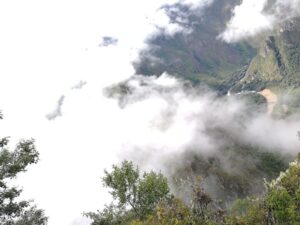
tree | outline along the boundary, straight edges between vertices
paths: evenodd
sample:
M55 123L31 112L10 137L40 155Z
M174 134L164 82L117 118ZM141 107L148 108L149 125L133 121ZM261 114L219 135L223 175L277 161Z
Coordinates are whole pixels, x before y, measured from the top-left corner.
M291 163L288 169L284 172L282 172L278 178L267 184L268 191L267 193L265 202L269 212L269 216L275 224L294 225L300 225L300 163L300 158L298 155L298 159Z
M36 207L30 207L30 201L17 201L17 198L21 195L22 190L15 187L9 187L8 182L10 180L16 178L18 173L26 171L28 165L37 163L39 158L39 154L36 150L33 139L27 140L21 140L17 145L14 151L8 150L9 138L5 137L5 138L0 139L0 224L5 225L46 225L47 219L44 215L42 210L37 210ZM0 118L2 118L2 114L0 114Z
M300 156L298 159L291 163L288 169L284 172L282 172L278 178L266 184L267 189L265 194L262 198L243 200L244 201L239 200L233 205L234 212L227 217L227 225L234 225L238 224L253 225L300 225Z
M28 209L23 211L20 216L20 218L16 220L15 225L43 225L47 224L48 218L44 215L44 211L40 209L37 209L36 206L33 206Z
M142 221L140 220L136 220L132 222L132 225L195 225L200 224L194 216L192 210L180 199L173 196L171 196L161 201L160 201L156 208L156 209L152 214L148 216L146 220ZM200 223L203 224L205 223Z
M128 161L123 161L120 167L114 164L111 172L105 171L105 175L103 178L103 186L110 188L113 199L117 201L117 204L112 204L106 207L103 211L96 213L87 213L86 215L94 221L92 225L117 224L126 224L126 221L132 220L136 218L139 219L143 219L148 215L153 212L159 201L167 196L169 192L169 189L167 180L161 173L149 172L150 173L145 172L141 175L138 168L134 166L132 162Z

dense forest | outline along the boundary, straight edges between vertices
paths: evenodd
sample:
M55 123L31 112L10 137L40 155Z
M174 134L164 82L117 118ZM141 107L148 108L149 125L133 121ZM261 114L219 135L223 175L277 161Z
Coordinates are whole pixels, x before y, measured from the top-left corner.
M208 225L218 224L235 225L268 224L292 225L299 224L300 220L300 157L298 159L290 163L289 167L285 172L281 172L279 177L269 182L265 182L265 190L260 197L249 197L242 199L238 199L228 208L223 208L221 202L216 199L212 199L204 190L201 185L202 177L195 177L189 181L188 186L191 192L191 199L186 201L172 194L168 185L167 178L160 173L151 172L149 173L141 173L138 168L134 166L132 162L125 161L119 166L114 165L111 172L105 172L105 177L103 177L103 185L109 189L114 201L103 210L96 213L87 213L86 215L93 219L93 225L120 224L151 225L159 224L164 225L170 224L187 225L205 224ZM189 190L183 190L187 194Z

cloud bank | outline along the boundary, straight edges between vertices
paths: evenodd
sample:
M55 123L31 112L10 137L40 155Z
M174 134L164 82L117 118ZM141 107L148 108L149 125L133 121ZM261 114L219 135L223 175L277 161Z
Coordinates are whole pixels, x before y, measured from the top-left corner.
M106 89L105 94L110 98L118 100L118 104L125 114L123 115L132 116L137 119L128 119L124 118L124 121L131 121L123 127L131 126L135 130L143 131L146 127L146 133L134 133L131 137L125 138L125 140L132 140L130 149L135 149L138 145L140 149L145 149L146 145L159 150L152 153L155 155L167 154L185 151L189 149L195 149L196 145L204 153L211 154L215 154L222 144L209 131L217 128L226 133L234 135L243 142L259 146L270 151L284 151L288 153L296 154L299 143L297 137L297 131L300 125L300 121L295 120L279 121L271 118L266 112L254 107L245 100L234 96L221 98L206 88L194 88L188 83L176 79L171 76L165 74L157 78L156 76L149 77L135 76L123 83ZM130 136L130 130L127 134Z
M232 17L228 23L226 29L223 33L218 36L226 42L235 42L245 38L252 37L261 32L264 31L273 29L275 25L296 16L300 15L300 0L278 0L274 1L266 0L243 0L242 3L234 8L232 13Z
M164 5L179 3L175 0L155 1L142 1L138 0L124 1L111 0L107 1L80 1L62 0L42 1L31 0L23 1L0 2L0 21L10 21L6 23L0 23L2 34L0 38L0 58L3 63L0 69L1 76L0 89L0 104L6 117L1 123L0 136L12 136L16 142L20 138L36 138L37 149L41 152L41 161L18 179L17 183L24 187L24 198L33 198L40 208L44 208L50 218L49 225L66 224L89 224L87 220L80 218L83 211L95 211L111 199L101 187L101 176L104 169L125 158L131 158L147 169L156 165L157 169L164 169L164 160L191 150L204 155L217 154L224 141L209 133L211 129L219 128L231 134L239 137L241 141L264 147L271 151L275 149L295 153L299 147L296 132L300 125L298 120L289 122L275 121L264 114L250 119L241 126L237 119L246 111L244 102L228 99L218 100L211 91L193 89L190 85L166 74L158 78L154 76L148 77L132 76L135 72L131 63L140 49L147 47L144 42L147 37L158 32L165 32L171 35L181 30L172 23L162 10ZM118 44L99 49L99 38L107 36L118 38ZM195 8L208 5L211 1L190 1L179 1ZM44 116L50 113L57 118L50 121ZM54 112L52 105L57 103ZM80 80L84 81L74 86Z
M116 161L124 146L136 140L143 133L138 130L146 125L144 136L149 132L148 122L159 113L153 106L140 105L149 111L140 109L140 114L133 114L134 110L121 110L117 101L103 96L103 88L129 78L135 73L132 62L138 55L138 51L146 47L145 40L148 36L161 31L160 26L171 35L175 31L181 32L161 11L162 6L179 2L175 0L165 0L143 1L138 0L122 1L115 0L97 1L92 0L82 1L63 0L41 1L33 0L25 1L0 1L0 22L1 31L0 44L1 75L0 90L0 104L6 119L1 122L1 136L12 136L15 142L21 138L35 138L37 147L41 154L41 161L18 179L17 183L24 187L24 198L33 198L40 208L44 209L50 218L49 225L66 224L84 224L80 214L85 211L94 211L101 206L109 199L101 189L100 178L102 171ZM99 48L99 41L103 37L116 37L118 44ZM204 1L185 1L191 8L200 5ZM84 80L84 89L83 83L70 90L78 80ZM164 100L155 101L159 109ZM49 121L45 115L50 114L55 120Z

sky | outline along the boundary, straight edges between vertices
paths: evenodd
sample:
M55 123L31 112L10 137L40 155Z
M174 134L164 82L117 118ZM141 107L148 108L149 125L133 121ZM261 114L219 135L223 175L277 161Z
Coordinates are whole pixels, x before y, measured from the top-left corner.
M131 63L137 56L139 50L147 47L144 43L145 38L163 31L169 36L177 32L184 32L182 28L169 22L168 18L160 7L165 4L173 4L176 0L157 0L149 1L131 0L127 1L109 0L27 0L29 1L14 0L10 1L0 1L0 104L5 117L1 124L0 136L11 136L12 144L21 138L34 138L41 159L38 165L30 167L29 171L19 177L16 183L24 188L23 198L32 198L39 207L45 209L50 225L89 224L86 220L80 218L83 211L94 211L102 206L109 198L101 188L101 175L104 169L119 161L118 155L122 148L128 141L122 137L130 126L123 121L146 121L146 126L149 119L130 114L130 109L125 115L120 111L117 101L103 96L103 88L128 78L135 73ZM207 0L186 0L181 2L194 8L197 4L209 4ZM116 45L102 46L103 37L111 37L118 40ZM58 109L61 114L58 118L48 120ZM151 109L154 105L148 106L148 118L153 118ZM129 139L139 134L131 125L133 131ZM63 95L63 108L57 105ZM81 83L87 83L80 88L72 88ZM161 104L162 102L153 100L152 104ZM135 129L140 129L140 124L136 123Z
M252 37L262 32L271 30L277 25L285 21L290 18L300 15L300 0L272 0L274 1L266 0L242 0L241 4L234 7L230 21L228 21L225 31L220 34L221 39L227 42L236 42L240 40Z
M218 148L213 140L204 133L208 122L213 118L227 127L222 115L226 114L227 122L234 120L236 114L242 107L239 103L225 104L214 102L214 93L208 93L199 97L197 93L186 92L182 82L167 74L157 78L153 77L145 78L136 77L132 62L137 59L139 50L147 48L144 40L162 32L167 35L173 35L177 32L191 32L176 24L172 24L161 7L165 4L175 4L178 0L154 0L150 1L132 0L125 1L111 0L12 0L0 2L0 106L4 115L4 120L0 121L0 136L11 136L12 146L21 138L35 138L41 161L36 165L31 166L27 172L19 176L16 184L24 188L22 198L31 199L49 216L49 225L86 225L90 222L81 216L82 212L95 211L111 200L101 185L101 176L104 168L110 167L132 153L134 149L142 149L139 154L150 157L144 167L153 166L159 162L159 158L181 151L193 145L205 146L206 152ZM282 146L293 151L298 147L296 132L300 124L292 122L288 123L276 122L264 116L258 118L246 127L245 137L255 140L257 145L268 147ZM107 97L104 90L125 80L134 91L132 95L124 99ZM194 10L203 10L213 0L180 0ZM232 22L239 13L237 8L233 14ZM262 6L258 5L254 9L259 11ZM231 29L229 23L227 32Z

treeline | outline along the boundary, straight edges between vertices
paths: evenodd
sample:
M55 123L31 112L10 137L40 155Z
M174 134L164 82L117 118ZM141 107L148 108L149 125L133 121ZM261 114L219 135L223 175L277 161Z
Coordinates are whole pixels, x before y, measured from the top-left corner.
M34 139L26 140L21 140L16 146L14 150L10 150L8 147L9 141L9 137L5 137L0 140L0 225L47 225L48 218L44 215L44 211L38 208L30 201L22 201L18 200L22 190L16 187L12 186L8 184L10 180L14 179L20 172L25 172L27 167L31 164L37 163L39 159L39 154L36 149L34 143ZM0 119L2 119L2 115L0 111Z
M221 203L213 199L206 193L202 187L202 178L197 178L190 182L189 187L192 192L192 198L187 202L171 194L166 177L159 173L152 172L148 173L141 173L138 168L131 162L125 161L119 166L114 165L111 172L105 171L105 175L103 178L103 183L105 187L109 188L114 201L102 210L95 213L86 213L85 215L92 219L92 225L199 225L291 225L295 225L300 224L300 157L296 161L292 162L286 172L280 174L278 178L266 184L266 190L263 196L256 198L239 199L228 209L223 209Z
M265 182L266 189L264 194L259 197L240 199L236 200L230 208L225 208L221 201L214 199L205 192L203 186L203 180L200 176L188 180L182 193L183 199L171 193L167 178L162 173L150 172L142 172L131 161L123 161L121 165L113 165L111 172L106 170L102 181L104 186L108 188L113 198L113 202L100 211L85 213L92 221L92 225L209 225L300 225L300 154L298 159L291 163L286 171L281 173L278 178L270 182ZM34 140L21 140L12 151L8 148L9 138L5 137L0 140L0 225L46 225L48 220L43 211L35 206L32 201L20 201L21 189L9 185L9 181L13 179L20 173L25 171L29 165L37 163L39 159L39 154L35 147Z

